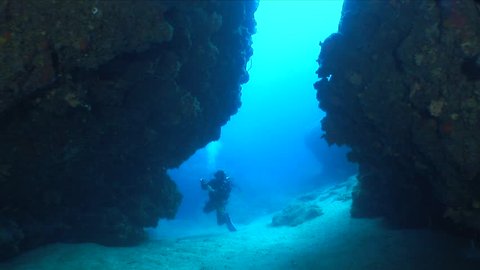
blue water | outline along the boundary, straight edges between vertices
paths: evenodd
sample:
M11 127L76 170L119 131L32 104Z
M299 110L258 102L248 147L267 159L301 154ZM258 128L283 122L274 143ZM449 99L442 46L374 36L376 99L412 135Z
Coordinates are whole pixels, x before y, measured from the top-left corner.
M250 81L242 88L242 107L222 129L221 139L198 151L178 169L170 170L169 174L178 185L184 196L183 202L177 215L178 219L194 219L203 214L201 209L207 196L199 187L198 179L203 178L210 178L217 169L225 170L235 183L230 208L232 212L237 212L236 220L246 221L255 216L277 210L291 197L328 183L344 180L356 172L356 166L346 161L345 154L349 149L328 146L321 137L320 122L324 114L318 107L313 84L317 79L315 71L318 67L316 60L320 51L319 43L331 34L337 31L343 1L261 1L255 16L257 23L257 33L253 37L253 45L254 53L249 64ZM241 211L237 208L249 208L249 211Z

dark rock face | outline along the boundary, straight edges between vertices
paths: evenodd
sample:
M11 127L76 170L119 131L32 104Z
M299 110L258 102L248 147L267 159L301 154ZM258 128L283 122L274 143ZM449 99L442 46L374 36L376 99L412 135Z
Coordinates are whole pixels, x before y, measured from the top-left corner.
M20 1L0 0L0 167L0 259L8 258L24 250L53 241L90 241L111 245L133 244L143 239L143 227L155 226L159 218L173 218L181 199L176 187L166 174L166 169L177 166L199 148L219 137L220 128L240 106L240 85L248 80L245 65L252 53L250 38L254 31L253 13L257 7L254 1L36 1Z
M353 148L348 158L359 163L359 184L353 194L352 216L384 216L398 224L407 226L439 224L449 220L463 228L480 232L480 127L479 123L480 101L480 7L478 1L466 0L459 1L345 1L339 32L329 37L322 45L318 73L320 80L316 85L320 107L328 113L322 124L329 143L345 144Z

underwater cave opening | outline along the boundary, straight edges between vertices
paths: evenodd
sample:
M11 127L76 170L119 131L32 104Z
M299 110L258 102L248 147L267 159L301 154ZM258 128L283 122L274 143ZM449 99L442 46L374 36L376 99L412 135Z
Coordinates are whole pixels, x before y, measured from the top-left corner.
M317 79L315 72L318 67L316 60L320 51L319 43L337 31L343 1L260 1L255 17L257 24L257 31L253 38L253 55L247 66L250 78L249 82L242 87L242 105L239 110L222 129L220 139L199 150L178 168L169 170L169 174L176 183L184 196L175 221L182 220L189 220L215 227L214 217L205 215L202 211L203 205L207 198L206 192L200 189L199 178L210 179L216 170L222 169L230 176L234 184L228 208L237 223L246 223L259 216L276 211L285 206L286 201L299 194L327 184L343 180L356 173L356 165L349 163L345 156L348 149L328 145L321 137L322 133L320 123L324 113L319 109L313 84ZM162 235L162 224L171 221L161 221L156 231Z

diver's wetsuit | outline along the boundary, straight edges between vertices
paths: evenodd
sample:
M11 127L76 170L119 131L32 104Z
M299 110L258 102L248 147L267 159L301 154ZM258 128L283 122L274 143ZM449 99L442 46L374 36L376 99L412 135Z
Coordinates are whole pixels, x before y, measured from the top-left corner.
M209 199L206 203L203 209L204 213L209 213L216 209L217 220L217 224L220 225L226 224L230 231L236 231L235 227L231 221L229 216L226 210L226 206L232 187L230 179L223 173L217 173L215 174L215 178L207 182L205 181L201 181L201 187L205 190L209 190Z

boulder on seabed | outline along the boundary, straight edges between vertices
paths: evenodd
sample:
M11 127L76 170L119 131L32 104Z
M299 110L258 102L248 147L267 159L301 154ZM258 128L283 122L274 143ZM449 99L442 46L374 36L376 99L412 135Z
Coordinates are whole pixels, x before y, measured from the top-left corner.
M296 202L289 205L280 212L276 214L272 217L272 221L271 225L275 227L282 226L289 226L294 227L299 225L309 220L311 220L319 216L323 215L323 211L318 205L310 203L300 202Z

